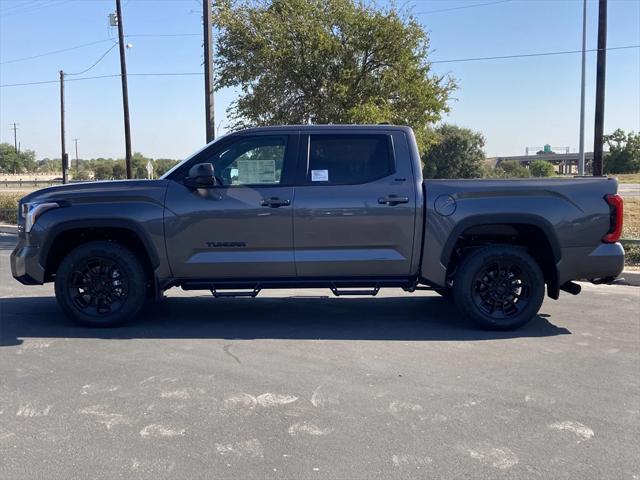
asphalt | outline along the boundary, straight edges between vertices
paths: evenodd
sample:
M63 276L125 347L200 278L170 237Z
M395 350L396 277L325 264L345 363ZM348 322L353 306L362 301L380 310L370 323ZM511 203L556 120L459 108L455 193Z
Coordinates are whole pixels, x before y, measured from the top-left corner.
M478 331L461 319L453 304L429 292L411 295L389 289L375 298L328 298L326 291L281 291L251 299L214 299L204 295L171 290L167 299L149 309L131 326L105 330L74 327L59 311L50 286L22 287L9 276L8 255L15 237L0 235L0 479L146 478L151 479L346 479L469 478L640 479L640 287L583 285L583 293L576 298L564 293L559 301L546 301L538 317L519 331L500 333Z

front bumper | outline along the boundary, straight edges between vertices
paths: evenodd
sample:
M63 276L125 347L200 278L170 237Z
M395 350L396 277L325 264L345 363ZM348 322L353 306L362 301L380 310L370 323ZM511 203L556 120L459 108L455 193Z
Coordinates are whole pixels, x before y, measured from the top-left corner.
M44 283L45 273L45 268L39 263L40 251L39 246L33 245L29 245L24 237L20 236L17 244L10 257L11 270L14 278L25 285L36 285Z
M620 275L624 268L624 249L620 243L607 244L603 243L595 247L583 247L565 248L562 252L562 259L558 266L558 272L559 282L561 285L568 281L575 280L587 280L614 279Z

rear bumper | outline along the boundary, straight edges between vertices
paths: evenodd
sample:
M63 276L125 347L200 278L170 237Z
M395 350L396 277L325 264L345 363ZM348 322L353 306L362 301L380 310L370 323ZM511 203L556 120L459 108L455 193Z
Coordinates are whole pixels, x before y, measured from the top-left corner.
M28 245L24 238L19 238L18 244L13 251L10 257L11 270L14 278L25 285L36 285L44 283L45 270L39 262L40 250L38 246Z
M557 266L559 281L561 285L568 281L575 280L589 280L612 279L618 277L624 268L624 249L620 243L606 244L602 243L596 247L582 247L566 248L562 250L562 259Z

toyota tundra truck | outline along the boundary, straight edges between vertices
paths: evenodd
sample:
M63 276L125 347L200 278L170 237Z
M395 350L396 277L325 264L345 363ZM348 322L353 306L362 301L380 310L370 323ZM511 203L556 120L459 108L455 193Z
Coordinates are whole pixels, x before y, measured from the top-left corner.
M508 180L423 180L420 157L412 129L404 126L304 126L257 127L222 136L173 168L158 180L129 180L68 184L35 191L20 200L18 243L11 256L12 275L25 286L53 282L59 306L70 318L89 326L111 326L128 321L139 313L146 301L162 299L164 291L175 286L187 290L210 290L214 296L255 296L263 289L292 288L328 288L336 295L375 295L381 288L394 287L410 292L428 288L453 299L463 315L485 329L514 329L536 316L546 294L556 300L561 292L580 293L579 279L605 284L614 280L624 268L624 250L620 243L623 207L616 179L603 177Z

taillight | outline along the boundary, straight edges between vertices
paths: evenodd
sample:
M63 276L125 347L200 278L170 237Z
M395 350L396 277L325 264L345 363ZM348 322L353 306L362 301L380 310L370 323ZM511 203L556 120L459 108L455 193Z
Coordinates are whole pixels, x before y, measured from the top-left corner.
M608 243L616 243L620 238L622 233L623 223L623 200L621 196L617 194L613 195L606 195L605 200L609 206L610 210L610 226L608 232L602 239L603 242Z

